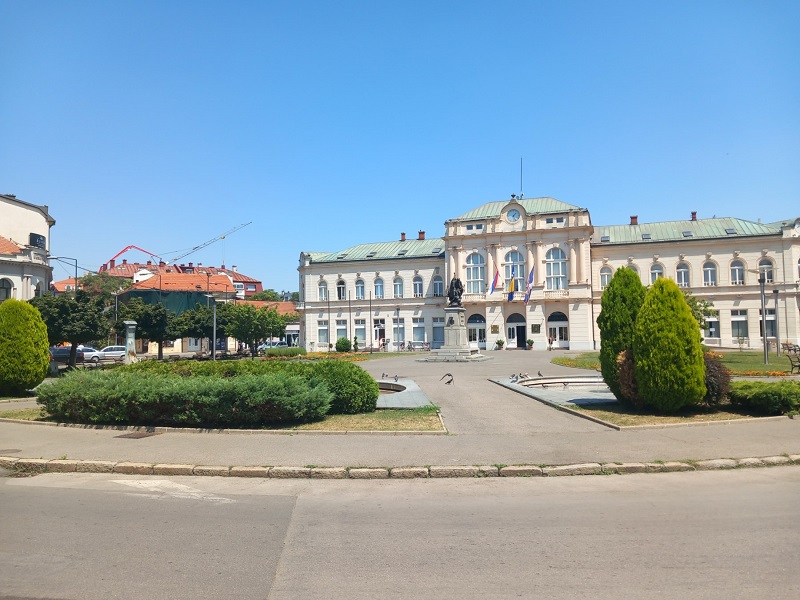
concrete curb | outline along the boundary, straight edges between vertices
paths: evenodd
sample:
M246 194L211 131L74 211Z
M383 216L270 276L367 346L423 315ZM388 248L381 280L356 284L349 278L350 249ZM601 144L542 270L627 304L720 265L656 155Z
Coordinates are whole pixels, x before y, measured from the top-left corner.
M697 461L676 461L641 463L585 463L566 465L515 465L511 466L479 465L408 467L309 467L273 466L238 466L140 463L107 461L28 458L0 456L0 467L21 474L32 475L46 473L110 473L134 475L236 477L287 479L377 479L523 477L556 477L569 476L702 471L796 465L800 465L800 454L732 459L728 458Z

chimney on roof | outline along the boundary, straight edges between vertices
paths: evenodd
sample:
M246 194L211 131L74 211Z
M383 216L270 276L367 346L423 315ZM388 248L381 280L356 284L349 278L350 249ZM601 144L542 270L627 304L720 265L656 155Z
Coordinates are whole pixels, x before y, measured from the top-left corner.
M193 262L189 262L188 265L188 267L191 267L189 268L193 267Z
M400 241L406 241L406 234L405 232L401 232L401 237Z
M696 221L697 219L697 211L691 211L691 221Z
M226 268L224 263L223 263L220 268L224 271Z
M634 215L630 216L630 225L638 225L638 217L637 215Z
M167 265L166 264L163 260L159 262L159 267L163 267Z
M152 261L151 260L147 260L147 263L145 263L149 266L152 265Z
M109 262L110 269L115 267L115 260L113 259L112 258Z
M238 272L238 269L236 265L232 265L232 268L233 272Z
M425 231L421 230L419 230L418 235L418 239L421 240L425 240Z
M127 263L127 259L123 259L123 265L126 265Z

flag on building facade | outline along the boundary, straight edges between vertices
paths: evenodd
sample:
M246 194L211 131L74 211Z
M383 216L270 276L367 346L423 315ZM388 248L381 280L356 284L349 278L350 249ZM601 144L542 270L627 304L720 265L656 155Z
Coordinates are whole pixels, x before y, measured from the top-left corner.
M494 293L499 281L499 270L496 266L496 272L490 288L490 293Z
M527 284L526 293L524 297L524 303L526 306L529 302L532 291L534 284L534 268L532 267L530 271Z
M511 270L511 275L508 288L508 302L512 302L515 290L515 264Z

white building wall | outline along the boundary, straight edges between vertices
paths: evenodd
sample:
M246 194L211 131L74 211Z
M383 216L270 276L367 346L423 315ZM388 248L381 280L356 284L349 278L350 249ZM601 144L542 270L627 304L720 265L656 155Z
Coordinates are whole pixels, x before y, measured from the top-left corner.
M11 283L11 298L28 300L36 295L38 289L41 294L48 289L52 271L47 260L50 241L49 229L54 222L47 212L47 207L35 206L5 195L0 195L0 236L10 240L20 247L22 253L0 255L0 279ZM30 233L41 235L45 240L45 248L30 246Z

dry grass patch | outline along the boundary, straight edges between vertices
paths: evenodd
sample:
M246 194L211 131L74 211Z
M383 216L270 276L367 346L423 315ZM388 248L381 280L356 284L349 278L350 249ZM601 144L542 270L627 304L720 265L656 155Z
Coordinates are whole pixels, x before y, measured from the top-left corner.
M372 413L367 413L351 415L328 415L324 420L291 427L291 429L321 431L444 431L438 415L438 410L434 407L424 407L416 409L404 410L380 409Z
M572 409L589 415L612 424L623 427L628 426L659 425L685 423L710 422L752 418L755 416L738 410L728 404L722 405L719 409L706 411L701 409L686 410L674 415L663 415L645 412L636 412L632 409L615 403L578 406L568 405Z
M50 420L49 415L40 408L27 408L23 409L17 409L0 411L0 418L4 418L31 421L43 421Z

